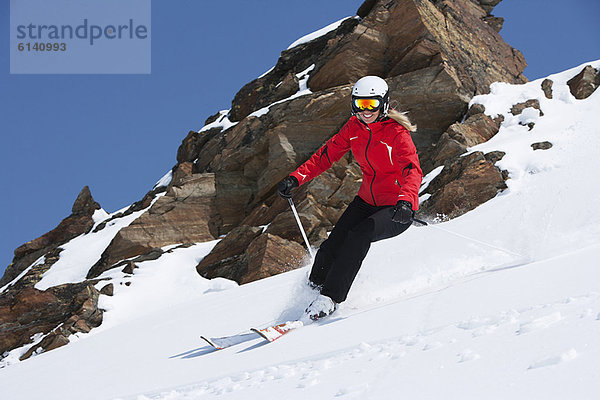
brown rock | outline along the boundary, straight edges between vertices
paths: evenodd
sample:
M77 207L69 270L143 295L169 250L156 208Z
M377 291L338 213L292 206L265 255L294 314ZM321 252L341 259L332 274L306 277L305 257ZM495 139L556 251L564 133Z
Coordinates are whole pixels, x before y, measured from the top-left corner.
M268 199L272 205L270 206L265 203L263 203L258 206L242 221L241 225L256 226L264 226L270 224L277 215L289 209L289 205L287 203L276 198L277 194Z
M202 134L195 131L189 131L187 136L183 140L180 146L177 151L177 163L189 162L193 162L197 157L199 152L200 138Z
M552 143L551 143L547 141L543 141L545 142L540 142L531 144L531 146L533 149L534 150L545 150L549 149L553 147Z
M493 8L503 0L476 0L488 15L492 13Z
M93 283L84 282L76 284L67 284L51 288L45 291L40 291L32 287L18 288L20 289L11 288L0 295L0 354L13 349L30 343L32 336L38 333L47 334L54 330L58 331L62 327L67 330L61 331L62 339L49 334L36 348L32 348L22 359L26 358L35 352L38 347L45 351L67 343L69 335L76 331L72 329L88 329L99 326L102 320L102 313L97 306L99 292L93 287Z
M73 330L80 333L89 333L92 329L85 321L81 319L78 319L73 323L72 328Z
M499 132L499 124L486 115L482 113L468 118L464 123L456 123L450 126L447 132L451 138L468 147L472 147L478 144L486 142Z
M428 152L432 145L438 141L442 133L452 124L458 120L466 113L471 94L464 90L455 70L444 64L423 68L418 71L406 73L390 79L389 84L392 97L397 101L399 109L408 111L411 119L418 127L418 133L412 136L421 158L426 158Z
M549 79L544 79L544 80L541 85L541 86L546 98L551 99L552 99L552 91L553 81Z
M45 351L49 351L59 347L61 347L69 343L69 339L64 336L53 332L47 336L37 345L32 347L21 356L19 360L24 360L30 358L32 355L41 353Z
M249 246L246 252L247 265L248 271L244 276L240 283L246 283L261 279L301 267L307 255L306 251L302 246L297 243L283 239L277 236L265 233L254 240Z
M478 104L474 104L467 113L467 117L464 122L452 124L433 146L427 147L425 151L419 151L419 155L422 169L425 175L435 168L448 162L466 152L468 148L484 142L490 139L497 133L504 118L503 115L493 119L484 114L485 110L484 106Z
M482 19L492 28L492 29L498 33L501 31L504 22L504 18L500 17L491 16L487 16Z
M363 19L368 15L376 4L378 0L365 0L361 5L358 10L357 9L356 15Z
M221 132L222 129L218 128L214 128L203 132L190 131L182 143L177 152L177 159L178 163L193 162L198 158L203 147L208 141L216 135ZM216 114L217 118L224 118L220 114ZM209 117L207 124L212 122Z
M251 242L262 233L262 228L246 226L243 225L234 229L214 247L212 251L199 263L198 268L199 272L207 266L221 261L222 260L231 258L243 253Z
M486 153L484 157L487 160L493 164L495 164L503 158L506 153L502 151L491 151L493 152Z
M289 171L295 169L297 155L289 139L289 130L286 124L282 124L271 130L266 135L269 142L267 156L265 160L268 166L278 166L275 168L267 168L263 173L258 176L257 189L257 194L260 198L264 198L268 193L272 191L274 182L276 183L288 175Z
M113 296L114 294L114 285L111 283L106 285L100 290L100 294L108 296Z
M472 116L479 114L485 113L485 106L481 104L475 103L470 106L470 107L465 117L468 119Z
M245 256L245 251L253 240L261 234L263 228L245 226L241 226L234 229L212 249L210 253L197 265L196 269L199 274L204 277L210 279L217 277L222 277L234 280L239 283L243 280L248 268Z
M576 99L584 99L590 96L597 88L600 84L600 71L596 70L590 65L588 65L577 75L571 79L567 83L571 92Z
M321 204L325 204L334 193L340 188L341 180L336 175L333 169L329 169L308 183L307 189L308 193L312 195L316 203Z
M213 217L215 227L213 236L217 237L228 232L235 227L244 219L248 205L255 196L256 183L244 176L242 171L237 172L224 172L215 174L216 193L215 202L215 212Z
M531 99L524 102L513 105L510 112L515 116L521 114L525 108L533 108L538 109L540 117L544 115L540 107L539 100L535 99Z
M425 192L433 194L421 207L421 213L431 217L440 217L444 219L454 218L473 209L496 196L498 192L505 189L506 185L501 173L490 161L486 160L481 152L476 152L467 156L461 157L454 162L446 166L442 172L430 184Z
M443 164L450 160L459 156L467 151L467 146L452 138L448 132L443 134L438 142L432 150L432 154L430 158L423 157L421 164L424 174L428 173L438 166Z
M368 14L353 31L326 47L322 53L322 62L318 63L308 85L313 91L354 82L363 75L370 74L388 77L444 63L455 69L467 92L486 93L491 82L517 79L522 82L526 81L521 73L525 65L522 55L504 43L496 31L482 19L489 14L478 5L467 1L442 1L438 2L402 0L392 3L381 1L374 5Z
M77 197L72 207L72 215L80 215L89 216L93 215L95 211L101 208L99 204L93 200L90 190L88 186L85 186L81 191Z
M263 228L242 226L233 230L220 242L213 249L197 266L198 273L204 277L210 279L217 277L222 277L233 280L241 284L246 283L297 268L307 254L303 246L296 242L289 241L278 236L267 232L261 234ZM295 220L290 222L288 215L282 214L274 221L275 227L271 228L271 232L282 232L290 236L295 236L294 230ZM302 215L301 217L307 227L314 224L314 220L310 221ZM295 231L299 231L297 224Z
M343 167L342 173L336 173L337 178L341 177L341 181L335 192L328 197L323 203L328 207L336 209L341 213L345 208L355 197L362 182L362 173L358 164L355 160ZM324 197L322 194L317 194L315 189L311 186L309 186L309 193L312 193L315 198ZM328 218L333 223L335 223L339 217L339 214L337 218ZM335 163L332 169L336 170L336 165Z
M519 51L512 48L504 42L498 33L498 19L493 27L486 23L483 17L490 12L495 4L491 3L483 6L488 9L483 11L472 2L466 1L441 1L434 3L436 7L432 8L429 2L422 2L420 11L428 16L424 20L440 45L442 58L447 63L456 68L457 74L467 91L474 93L488 93L490 83L497 81L507 81L517 83L523 83L528 80L521 74L526 65L523 55Z
M288 98L296 93L300 90L299 85L299 80L295 73L290 71L286 74L281 82L277 84L273 92L273 98L269 100L270 104L276 101Z
M146 193L142 199L138 201L133 203L128 209L123 212L117 213L113 215L99 224L94 228L94 232L98 232L105 228L108 225L119 219L130 215L135 212L144 210L149 207L156 196L166 191L168 189L164 186L154 188L150 191Z
M291 240L302 243L303 239L298 225L292 211L279 214L267 228L265 232L266 233L280 237L287 240ZM300 213L299 216L302 225L306 232L311 232L320 225L320 222L316 216L310 214Z
M130 274L130 275L134 273L134 269L137 268L137 267L133 261L126 261L125 266L125 268L123 268L122 272L126 274Z

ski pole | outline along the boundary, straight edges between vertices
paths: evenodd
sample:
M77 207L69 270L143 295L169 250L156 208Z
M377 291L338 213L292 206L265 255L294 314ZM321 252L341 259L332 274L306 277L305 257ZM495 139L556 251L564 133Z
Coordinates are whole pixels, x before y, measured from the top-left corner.
M485 246L496 249L509 254L517 256L523 259L527 259L527 257L517 253L501 248L479 240L445 229L440 227L436 225L429 224L426 222L413 217L412 221L420 224L425 226L429 226L442 231L473 242L478 243Z
M289 203L301 232L303 238L307 247L309 253L312 259L314 260L314 255L311 248L301 222L298 214L291 197L289 197L288 200Z
M423 225L426 226L430 225L426 222L418 219L414 217L411 217L412 221Z

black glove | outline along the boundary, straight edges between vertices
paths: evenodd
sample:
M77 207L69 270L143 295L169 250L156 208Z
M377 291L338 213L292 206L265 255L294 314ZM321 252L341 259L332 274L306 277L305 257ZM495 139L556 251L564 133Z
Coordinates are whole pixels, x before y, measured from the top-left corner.
M408 224L412 222L412 219L414 215L412 208L412 204L409 202L404 200L400 200L394 208L392 216L392 221L404 224Z
M292 197L291 190L299 185L298 179L293 176L288 176L278 183L277 187L277 191L280 196L287 199Z

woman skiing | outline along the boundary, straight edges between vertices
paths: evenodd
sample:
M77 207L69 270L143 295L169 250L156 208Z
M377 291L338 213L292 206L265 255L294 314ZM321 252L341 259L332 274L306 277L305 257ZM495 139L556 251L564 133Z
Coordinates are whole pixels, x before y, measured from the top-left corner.
M349 205L317 252L309 277L310 285L319 290L320 294L306 309L306 317L315 320L325 317L335 311L338 303L344 302L372 242L397 236L406 230L411 224L414 213L418 208L418 193L422 178L422 173L416 151L409 132L417 129L404 114L389 108L389 91L387 83L381 78L374 76L367 76L358 80L352 90L352 116L339 132L330 139L308 160L278 184L278 193L285 198L291 197L291 190L311 180L323 172L350 150L359 164L363 174L363 180L357 195Z

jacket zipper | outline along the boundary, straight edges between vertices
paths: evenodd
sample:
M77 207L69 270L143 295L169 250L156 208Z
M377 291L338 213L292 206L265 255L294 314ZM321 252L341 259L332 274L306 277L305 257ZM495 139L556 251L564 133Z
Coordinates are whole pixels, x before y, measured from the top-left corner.
M370 128L365 123L365 126L369 133L369 139L365 149L365 158L370 167L372 168L373 172L373 178L370 185L370 189L374 205L377 206L373 191L373 186L376 175L376 172L374 168L370 162L367 153L368 149L372 136L372 132Z

